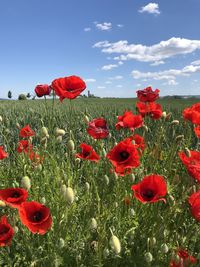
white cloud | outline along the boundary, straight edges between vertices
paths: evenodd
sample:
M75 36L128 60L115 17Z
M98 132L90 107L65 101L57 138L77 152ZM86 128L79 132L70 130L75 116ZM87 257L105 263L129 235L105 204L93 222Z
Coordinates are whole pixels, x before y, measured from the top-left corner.
M195 60L197 61L194 61L190 64L195 65L200 65L200 60Z
M160 62L165 59L179 55L185 55L193 52L200 49L200 40L193 40L173 37L173 38L158 43L151 46L147 46L140 44L129 44L127 40L121 40L117 42L113 43L106 41L102 41L97 43L92 46L96 48L100 48L103 53L112 54L114 53L121 54L113 59L120 61L131 60L135 60L143 62Z
M112 23L108 22L99 23L95 22L96 28L103 31L107 31L111 29L112 27Z
M141 13L142 13L146 12L152 14L158 14L156 15L160 14L159 5L156 3L150 3L145 6L141 7L141 9L137 10Z
M118 29L119 28L123 28L125 26L122 24L117 24Z
M106 81L105 84L112 84L112 82L110 81Z
M175 85L175 81L177 76L191 76L191 74L200 72L200 65L197 65L197 66L190 64L181 69L172 69L156 72L141 72L137 70L133 70L132 73L133 78L136 79L145 79L162 80L168 80L168 83Z
M105 89L107 87L103 86L99 86L96 88L101 89Z
M89 79L85 79L84 81L89 83L96 82L96 79L90 78Z
M116 68L119 66L115 64L108 64L110 65L105 65L100 69L105 70L107 70L105 71L110 70L114 68Z
M179 85L177 84L179 83L174 80L168 80L167 84L170 85Z
M117 88L122 88L124 86L120 85L116 85Z
M119 80L123 79L123 76L119 75L116 76L108 78L111 80Z
M119 60L118 65L123 65L125 63L121 61L120 62Z
M88 27L83 29L85 30L83 31L88 32L92 30L90 29L92 28Z
M165 64L165 62L161 60L160 61L156 61L150 64L152 66L156 66L160 65Z

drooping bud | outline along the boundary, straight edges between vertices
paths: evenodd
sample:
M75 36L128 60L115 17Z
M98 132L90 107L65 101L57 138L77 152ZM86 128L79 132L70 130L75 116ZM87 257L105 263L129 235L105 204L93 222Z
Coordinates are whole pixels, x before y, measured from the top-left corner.
M57 128L55 132L56 136L64 136L66 132L65 131L65 130L58 128Z
M90 185L87 181L85 184L86 191L89 192L90 189Z
M96 230L97 228L97 222L95 218L93 218L92 217L90 226L92 231Z
M121 245L120 241L117 236L113 235L112 236L109 243L110 243L111 248L115 254L119 254L121 251Z
M106 184L107 186L109 183L109 177L106 175L104 175L104 181Z
M173 120L171 123L171 125L178 125L179 124L179 120Z
M66 190L65 197L67 201L71 204L74 202L75 196L73 189L71 187L67 187Z
M90 121L88 116L86 115L84 115L84 121L87 125L89 122Z
M166 111L163 111L162 113L162 117L165 119L167 115Z
M68 143L68 147L70 151L74 151L75 147L74 142L73 140L69 140Z
M161 252L164 254L168 253L169 249L169 248L166 243L165 243L161 245Z
M148 263L152 262L153 258L152 254L150 252L146 252L145 255L145 259L147 263Z
M24 176L21 181L21 187L27 190L29 190L31 187L31 182L29 177L28 176Z
M41 134L43 137L47 137L48 136L49 137L48 133L48 129L46 127L42 127L41 130Z
M59 244L58 244L60 248L63 248L65 246L65 242L63 238L60 238L59 240Z

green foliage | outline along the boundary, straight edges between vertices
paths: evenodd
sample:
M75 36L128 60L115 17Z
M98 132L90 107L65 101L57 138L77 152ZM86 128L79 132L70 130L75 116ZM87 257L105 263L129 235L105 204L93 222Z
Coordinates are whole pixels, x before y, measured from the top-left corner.
M18 97L18 100L26 100L27 98L28 97L24 94L20 94Z

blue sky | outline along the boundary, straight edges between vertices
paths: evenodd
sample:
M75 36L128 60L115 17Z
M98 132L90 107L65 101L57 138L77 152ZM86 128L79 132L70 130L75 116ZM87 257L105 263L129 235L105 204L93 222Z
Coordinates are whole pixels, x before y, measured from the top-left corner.
M200 94L200 32L199 28L200 20L200 0L159 0L155 1L131 0L20 0L0 0L0 7L1 12L0 21L0 97L7 97L8 90L12 91L13 97L17 97L19 93L29 92L33 94L36 84L49 83L55 78L73 75L77 75L86 80L87 88L96 95L101 96L124 97L135 97L135 91L150 85L161 90L161 95L186 94Z

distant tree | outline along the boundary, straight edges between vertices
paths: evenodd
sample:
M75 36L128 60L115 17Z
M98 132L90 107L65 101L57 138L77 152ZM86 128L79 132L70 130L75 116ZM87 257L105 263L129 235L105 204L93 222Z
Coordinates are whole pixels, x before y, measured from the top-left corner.
M26 97L29 98L31 97L31 94L29 93L28 92Z
M10 91L8 91L8 98L11 99L12 97L12 92Z
M26 100L27 98L28 97L24 94L20 94L18 97L18 100Z

